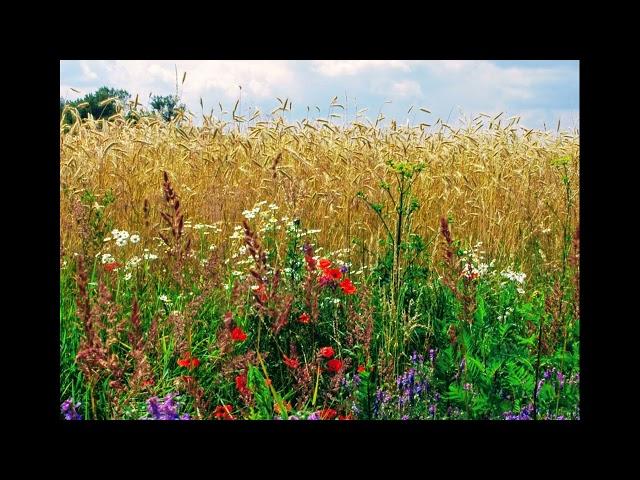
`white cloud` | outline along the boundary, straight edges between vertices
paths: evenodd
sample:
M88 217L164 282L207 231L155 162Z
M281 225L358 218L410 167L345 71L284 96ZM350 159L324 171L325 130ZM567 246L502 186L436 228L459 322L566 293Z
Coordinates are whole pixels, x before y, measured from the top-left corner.
M218 113L218 101L229 113L241 93L240 114L257 107L265 114L277 106L275 97L288 98L295 104L290 119L306 116L306 105L327 105L335 95L348 95L347 107L368 108L370 112L384 111L389 118L404 116L410 104L419 104L434 113L428 114L414 110L412 115L416 120L441 118L455 121L460 107L467 115L504 111L506 115L521 114L532 127L548 121L555 109L577 109L576 96L578 78L576 68L568 62L558 63L497 62L480 60L412 61L399 60L235 61L228 60L96 61L66 61L61 61L60 95L68 99L75 99L104 85L125 89L147 107L150 94L167 95L175 92L177 64L179 90L183 101L198 116L202 97L206 113L212 108ZM562 125L573 123L572 110L562 113ZM186 82L181 86L182 74L187 71ZM76 94L71 88L82 91Z
M321 60L312 62L312 70L326 76L332 77L339 76L353 76L361 73L366 70L376 69L377 70L393 70L410 71L409 62L397 60Z
M391 85L390 92L392 94L401 97L422 97L423 93L420 85L418 82L410 80L402 80L404 81L395 82Z
M81 63L80 61L80 67L82 71L83 75L83 79L87 81L94 80L98 78L98 76L89 66L86 61L82 61Z
M216 99L215 103L223 97L233 100L238 98L241 84L243 98L250 97L261 99L296 91L295 72L287 61L193 61L135 61L84 61L78 62L83 75L79 80L92 83L92 88L107 85L127 89L134 97L137 93L144 102L150 93L165 95L176 91L176 65L178 70L178 85L184 102L192 106L198 105L201 97L205 100ZM185 71L187 75L184 85L180 82Z
M501 67L491 61L477 61L427 61L421 62L437 78L450 84L461 97L473 97L480 100L482 96L504 100L527 100L533 98L535 87L547 83L559 80L564 73L561 69L543 68ZM478 95L479 91L483 95Z

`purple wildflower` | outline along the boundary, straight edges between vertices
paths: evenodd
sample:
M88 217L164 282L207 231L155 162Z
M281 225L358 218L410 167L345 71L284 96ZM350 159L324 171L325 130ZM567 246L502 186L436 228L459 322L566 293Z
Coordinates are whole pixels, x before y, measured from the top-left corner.
M318 412L314 412L308 416L307 419L308 420L320 420L320 417Z
M65 420L82 420L82 416L78 413L76 409L80 407L81 403L79 402L75 404L74 403L72 398L65 400L61 405L61 411L64 415Z
M430 349L429 352L429 357L431 362L434 362L435 357L435 353L436 353L434 349Z
M405 415L400 419L405 420L409 420L409 416L407 415Z
M296 415L292 415L288 417L288 420L299 420L299 417L295 416Z
M148 407L148 411L154 420L189 420L190 416L186 414L179 416L178 411L178 405L175 399L177 395L176 393L168 393L161 401L157 396L152 397L147 401Z
M435 404L431 404L429 408L429 412L430 412L432 416L435 416L436 412L436 406Z
M564 384L564 376L559 370L557 373L557 379L560 385L560 388L563 388Z
M348 266L344 265L343 264L340 268L340 272L343 274L345 274L347 273L349 269Z

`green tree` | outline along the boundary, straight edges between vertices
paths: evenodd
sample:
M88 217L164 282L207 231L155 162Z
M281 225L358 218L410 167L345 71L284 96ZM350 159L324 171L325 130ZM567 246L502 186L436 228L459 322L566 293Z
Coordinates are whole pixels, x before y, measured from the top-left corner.
M167 122L172 120L179 114L177 112L186 110L186 105L178 102L180 102L180 98L176 95L170 95L168 96L153 96L150 103L152 110L160 115Z
M81 98L74 101L68 101L61 97L60 101L61 113L66 104L77 109L81 118L87 118L90 113L94 119L110 118L126 105L127 101L131 95L125 90L111 88L104 86L93 93L90 93ZM65 115L65 123L72 123L73 117L68 111Z

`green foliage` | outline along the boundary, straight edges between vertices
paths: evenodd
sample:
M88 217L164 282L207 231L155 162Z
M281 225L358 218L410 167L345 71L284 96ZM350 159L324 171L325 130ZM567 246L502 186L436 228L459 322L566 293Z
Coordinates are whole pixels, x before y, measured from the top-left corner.
M176 95L169 95L167 96L153 96L150 103L152 111L160 115L163 120L168 122L174 120L178 115L180 111L186 111L186 105L180 102L180 98Z
M107 119L123 109L131 95L126 90L110 88L104 85L95 92L90 93L79 99L74 101L66 101L61 96L60 101L61 116L65 106L71 107L76 109L81 119L86 119L91 115L95 120L103 119ZM63 120L64 124L72 124L74 119L72 112L65 112Z

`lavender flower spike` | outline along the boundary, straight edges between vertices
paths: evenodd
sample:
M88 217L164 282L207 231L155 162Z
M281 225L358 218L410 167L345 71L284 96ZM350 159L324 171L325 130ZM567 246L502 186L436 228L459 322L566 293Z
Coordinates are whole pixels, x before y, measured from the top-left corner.
M61 404L61 413L63 413L66 420L82 420L82 416L78 413L76 409L80 407L81 403L79 402L74 405L72 397Z

